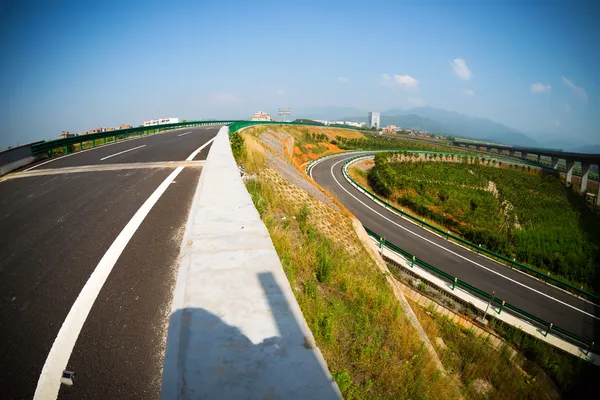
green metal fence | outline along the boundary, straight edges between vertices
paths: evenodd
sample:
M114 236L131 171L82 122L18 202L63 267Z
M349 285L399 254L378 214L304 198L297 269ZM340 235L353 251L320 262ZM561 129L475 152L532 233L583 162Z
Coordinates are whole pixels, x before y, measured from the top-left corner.
M403 216L416 222L429 229L466 246L481 254L485 254L503 261L508 264L511 268L515 268L554 285L565 289L594 301L600 304L600 296L582 289L558 278L546 274L528 266L513 260L507 257L470 242L462 238L452 234L411 215L399 209L386 201L367 189L361 186L349 176L346 173L346 177L355 185L379 202ZM367 155L361 155L349 159L344 165L344 169L352 162L358 158L369 156Z
M91 142L93 148L96 144L96 141L103 140L105 144L107 139L111 138L115 141L119 139L127 139L137 136L141 136L153 133L157 133L169 130L188 127L214 125L226 125L231 124L236 121L226 120L221 121L190 121L168 124L148 126L144 126L94 133L69 137L61 139L50 140L32 145L32 152L34 155L38 154L49 153L53 150L58 149L64 149L64 153L68 154L70 146L84 143Z
M380 242L380 245L384 245L396 253L406 258L411 263L411 267L416 265L429 271L452 284L452 290L458 287L478 297L497 305L499 310L494 312L499 314L505 309L521 318L531 322L544 330L546 336L550 332L582 348L595 353L600 354L600 346L596 344L591 340L582 337L542 319L483 291L439 269L416 257L392 243L386 240L384 244L380 235L366 227L364 227L368 234Z

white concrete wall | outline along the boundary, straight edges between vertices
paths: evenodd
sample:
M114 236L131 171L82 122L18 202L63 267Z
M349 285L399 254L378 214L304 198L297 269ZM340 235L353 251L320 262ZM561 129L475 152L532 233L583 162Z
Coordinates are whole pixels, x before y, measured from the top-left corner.
M265 226L262 222L242 181L230 148L228 127L222 127L214 141L201 176L191 209L182 246L178 278L174 295L165 357L161 398L167 399L209 398L222 399L261 399L266 398L305 399L340 399L340 393L328 370L296 301Z

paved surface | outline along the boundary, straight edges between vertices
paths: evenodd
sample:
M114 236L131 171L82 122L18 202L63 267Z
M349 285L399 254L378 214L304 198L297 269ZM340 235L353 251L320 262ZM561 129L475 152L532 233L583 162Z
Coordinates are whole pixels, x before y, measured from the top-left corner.
M512 270L502 265L445 240L381 207L360 192L344 179L342 172L342 167L346 160L357 155L353 153L332 157L316 165L312 170L313 179L329 191L361 221L366 227L383 236L388 240L421 259L489 293L495 290L497 297L543 319L588 339L600 342L600 307L575 297L526 275Z
M297 303L269 235L243 183L229 145L228 127L224 127L218 134L199 183L186 229L179 273L174 297L165 359L162 391L164 399L299 399L341 399L339 390L328 370Z
M151 168L104 169L11 179L0 183L0 374L3 384L2 399L31 399L50 350L67 315L100 260L131 218L165 179L176 169L171 166L157 167L158 161L184 161L197 149L215 136L219 127L180 130L123 142L62 158L37 167L56 169L89 165L154 162ZM76 342L66 368L75 371L74 387L61 387L59 398L138 399L159 398L163 355L172 294L183 229L202 168L184 168L152 208L126 246L96 298ZM142 145L141 151L132 151L101 161L102 157ZM207 156L205 149L193 159L201 160ZM180 137L181 132L192 132Z

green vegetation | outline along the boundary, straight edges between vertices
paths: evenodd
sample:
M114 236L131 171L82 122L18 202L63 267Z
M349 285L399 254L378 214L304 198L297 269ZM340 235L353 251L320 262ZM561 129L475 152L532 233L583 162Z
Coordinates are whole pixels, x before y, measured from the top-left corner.
M518 329L499 320L491 318L489 326L509 343L519 350L526 358L523 368L532 376L539 375L539 369L543 370L554 382L564 397L573 399L586 398L585 395L594 392L597 384L596 378L600 375L600 369L591 363L564 352L538 339L524 333Z
M354 251L350 251L347 244L333 239L321 231L313 214L329 209L323 204L300 202L302 197L289 192L293 185L285 190L280 183L269 180L265 174L265 152L256 148L257 138L244 134L245 148L240 159L246 171L257 175L257 179L248 180L246 184L253 201L268 229L272 240L300 307L320 349L345 399L417 399L458 398L453 385L436 368L400 307L389 285L346 221L342 219L332 223L350 243Z
M600 216L592 211L585 203L583 199L561 184L557 176L523 173L526 167L496 168L483 165L485 159L476 157L469 162L464 156L461 163L392 162L388 160L389 154L380 153L375 156L375 165L368 174L370 185L377 193L438 223L476 244L481 244L490 250L532 265L571 281L600 291Z
M448 151L448 148L434 143L429 144L423 141L410 140L406 138L367 134L362 138L337 138L337 143L338 147L348 150L388 149L411 149L431 151Z
M466 398L477 399L481 398L494 399L542 399L555 398L557 393L566 398L587 398L585 395L593 392L597 383L594 378L600 372L599 368L588 362L566 353L540 340L530 336L509 325L492 318L489 327L498 333L521 354L513 358L508 348L504 347L499 350L494 349L485 338L475 336L473 332L437 313L431 307L427 312L415 303L413 307L429 338L434 342L437 336L442 339L445 346L437 347L441 360L448 372L458 374L465 391ZM484 396L477 392L480 382L490 382L490 391Z

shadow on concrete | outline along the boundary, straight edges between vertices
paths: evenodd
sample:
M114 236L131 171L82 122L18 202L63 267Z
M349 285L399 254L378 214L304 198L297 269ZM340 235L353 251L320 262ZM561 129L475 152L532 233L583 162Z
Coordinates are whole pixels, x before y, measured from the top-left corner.
M319 350L306 345L304 334L279 286L271 273L260 273L258 277L281 335L264 339L261 343L255 344L243 333L243 328L228 325L218 316L202 308L186 308L175 312L171 316L166 349L161 398L168 399L340 399L339 390L321 359Z

